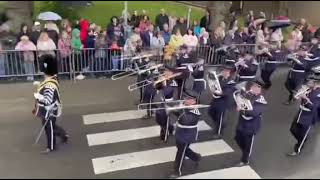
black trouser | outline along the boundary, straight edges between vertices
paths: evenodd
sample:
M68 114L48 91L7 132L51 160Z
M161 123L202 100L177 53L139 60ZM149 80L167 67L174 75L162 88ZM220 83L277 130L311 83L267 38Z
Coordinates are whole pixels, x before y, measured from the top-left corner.
M311 126L304 126L298 123L295 122L297 121L294 121L291 126L290 131L293 136L294 136L297 141L297 142L294 147L294 150L296 153L300 153L303 148L305 143L307 140L308 135L311 128Z
M50 117L47 123L45 119L42 119L42 124L43 126L46 122L45 131L47 138L47 148L51 150L55 150L56 148L56 136L58 136L62 139L65 139L66 137L66 133L64 129L57 125L56 124L56 117Z
M180 143L182 142L176 141L177 152L176 155L174 165L174 169L177 174L181 175L181 171L183 163L185 157L187 157L192 160L195 161L199 161L200 159L200 155L197 153L196 153L189 148L190 144Z
M237 130L235 139L242 152L241 162L245 163L249 163L249 159L251 155L254 141L254 134L247 134L241 131Z
M209 111L208 112L209 115L213 121L215 125L214 129L214 133L220 135L224 134L223 133L224 125L224 118L225 112L226 110L220 107L221 108L214 107L210 107Z
M267 88L271 87L272 84L270 78L273 72L274 71L266 70L261 70L261 77L264 82L265 86L265 88Z

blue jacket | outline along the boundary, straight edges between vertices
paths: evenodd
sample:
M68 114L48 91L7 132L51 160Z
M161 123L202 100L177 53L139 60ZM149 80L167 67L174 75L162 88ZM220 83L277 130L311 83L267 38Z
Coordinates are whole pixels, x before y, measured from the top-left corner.
M171 33L169 32L162 31L161 33L163 38L166 45L168 45L169 42L171 37Z
M143 47L150 47L150 43L151 39L149 33L149 31L146 31L142 33L141 32L140 36L142 40L143 44Z
M316 90L311 91L307 96L310 100L313 103L310 103L303 99L304 100L301 100L300 108L296 118L296 122L306 127L308 127L315 123L315 122L319 120L318 115L318 110L320 103L320 89L316 89Z
M261 122L262 114L267 103L265 99L262 95L261 95L252 99L251 101L253 108L254 109L249 111L245 110L240 111L238 124L237 125L237 131L240 131L246 134L252 135L252 134L256 135L259 131L261 126Z
M179 117L177 122L177 126L175 135L176 137L176 141L186 144L190 144L196 141L197 140L198 132L198 127L197 127L199 119L200 119L200 113L198 109L193 109L195 110L183 110L181 115Z
M247 68L243 67L240 66L239 75L240 78L250 76L256 76L256 73L258 69L258 63L254 62L256 61L250 60L252 61L246 61L246 63L244 63L248 66Z
M303 81L305 79L307 66L308 65L306 59L305 61L304 57L298 57L298 61L299 59L302 64L301 64L294 62L293 63L292 68L289 73L289 79L292 79L294 81Z

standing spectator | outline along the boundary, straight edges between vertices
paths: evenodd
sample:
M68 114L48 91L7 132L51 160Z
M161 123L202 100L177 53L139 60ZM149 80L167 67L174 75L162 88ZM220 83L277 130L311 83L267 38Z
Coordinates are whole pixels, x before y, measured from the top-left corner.
M86 48L86 52L85 65L85 71L89 71L89 67L93 72L93 66L95 50L95 41L96 35L95 37L93 29L89 29L88 32L86 40L86 43L84 47Z
M84 44L85 46L87 35L87 34L89 27L89 22L85 19L81 18L79 22L80 27L79 31L80 29L80 38L83 46Z
M299 26L295 26L293 31L291 32L286 44L287 49L291 51L295 51L296 50L300 47L301 41L303 38L302 34L300 30L301 27Z
M80 74L75 78L79 79L83 79L86 77L84 76L83 76L81 71L82 71L81 67L82 53L83 46L80 37L80 30L78 28L74 28L72 32L71 46L74 54L74 59L75 67L74 71L80 71Z
M175 34L178 29L179 29L182 36L186 34L187 32L187 25L185 21L184 17L180 17L179 20L173 28L172 33Z
M235 37L233 30L229 30L227 34L224 38L223 43L224 45L229 46L233 44L234 44L234 35Z
M147 31L141 33L141 38L143 43L143 47L150 48L150 43L154 33L154 27L152 24L148 26Z
M257 54L261 54L259 53L263 52L263 48L265 48L268 44L265 39L264 35L263 30L262 31L261 29L257 31L256 39L255 44L256 44L255 49L255 53Z
M165 45L164 39L159 31L158 31L154 33L154 35L151 40L151 46L152 50L155 50L157 56L162 56L163 54L163 49Z
M193 31L196 36L199 37L201 32L201 28L199 24L198 25L198 21L194 20L193 25Z
M172 32L174 26L176 25L177 21L177 17L173 16L169 16L169 31Z
M245 39L244 35L245 36L244 30L243 26L242 28L236 31L235 30L234 36L235 34L234 39L235 44L241 44L245 42L246 42Z
M103 32L99 32L101 33L98 33L98 36L95 42L95 49L96 47L95 53L95 57L96 59L94 65L94 71L104 71L109 70L110 66L111 67L107 61L106 56L107 58L106 54L108 46L105 38L105 34Z
M223 41L223 38L222 38L220 33L217 31L213 31L212 34L210 41L211 39L211 44L210 42L211 46L212 46L216 48L218 48L222 45Z
M200 31L199 38L201 38L204 34L205 33L207 32L205 28L201 28Z
M190 47L193 48L197 46L198 42L198 38L193 34L193 30L192 29L188 29L187 32L188 33L183 36L183 44L190 48Z
M170 46L175 49L176 49L183 45L183 38L181 34L179 29L177 29L176 33L172 35L171 36L169 43L169 47Z
M133 13L133 15L131 17L130 21L133 27L135 27L139 26L140 20L140 15L139 17L138 13L136 9Z
M234 10L230 15L230 19L229 30L234 30L234 27L237 26L237 20L236 13Z
M202 46L205 46L210 45L211 41L210 43L209 34L208 32L204 32L200 38L199 40L199 44Z
M142 13L140 16L140 20L144 19L144 16L147 16L148 19L150 19L148 15L146 9L145 11L143 8Z
M129 55L128 56L135 54L137 47L140 46L140 47L142 46L142 42L140 34L140 30L137 26L136 28L135 26L133 34L128 38L124 47L124 51L125 55Z
M59 38L59 35L55 29L49 26L49 28L47 25L46 32L47 32L49 37L51 38L49 39L52 39L56 46L57 46Z
M149 27L151 23L150 22L148 16L143 16L143 19L140 21L139 26L140 32L143 33L146 31L147 31L148 25Z
M163 26L165 24L169 24L169 17L168 17L166 13L165 15L165 10L163 9L161 9L161 13L160 14L156 16L155 24L158 30L158 31L162 31L164 29Z
M112 16L110 24L107 27L107 35L110 40L116 40L120 45L120 43L118 42L123 41L124 31L124 30L120 23L119 22L117 17L116 16Z
M113 68L112 70L119 70L120 61L121 61L120 58L120 52L121 48L118 45L116 40L113 40L111 46L110 45L111 52L111 56ZM120 67L121 70L123 68L121 67Z
M270 37L270 41L277 45L277 48L280 49L281 47L281 43L284 39L284 37L283 37L281 28L276 28L278 29L275 29L272 33Z
M30 39L33 43L33 44L37 45L37 41L40 35L41 31L41 26L40 22L36 21L34 24L33 30L30 35Z
M22 36L26 35L26 36L30 37L29 27L24 23L21 25L21 28L16 40L16 44L20 41Z
M27 78L28 81L33 81L34 79L33 74L34 76L34 59L35 61L34 54L33 50L34 51L36 50L36 46L30 41L28 36L25 35L21 37L21 41L16 45L15 50L23 51L22 52L24 63L24 65L25 73L29 75Z
M301 33L302 33L302 37L303 37L301 41L304 42L310 42L311 39L309 33L308 29L308 25L307 21L303 18L301 18L300 21L299 25Z
M55 51L53 50L56 50L56 46L52 39L49 37L47 32L45 30L43 33L42 31L37 42L38 57L40 57L45 54L49 54L53 56L55 56Z
M224 21L221 21L219 25L215 30L215 32L220 38L224 39L225 35L225 29L226 25L225 25Z
M166 45L168 45L169 41L170 41L171 33L169 32L169 28L168 24L164 24L163 27L163 31L161 31L161 34L163 38Z
M210 14L209 8L208 10L207 8L205 16L202 17L200 21L200 27L203 28L204 28L209 31L209 27L211 19Z
M248 27L254 20L254 15L252 10L250 10L246 18L245 26Z
M70 68L71 52L71 40L67 32L64 30L63 32L62 30L61 36L58 42L58 46L60 57L60 62L59 64L61 65L60 70L63 72L70 72Z

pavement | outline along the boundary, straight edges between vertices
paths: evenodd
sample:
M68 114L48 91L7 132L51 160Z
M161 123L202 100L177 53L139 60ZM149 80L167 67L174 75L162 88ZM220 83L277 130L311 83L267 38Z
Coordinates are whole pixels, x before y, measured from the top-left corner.
M137 167L95 174L93 160L100 157L107 157L162 148L168 148L174 146L174 140L171 136L166 144L161 142L158 137L154 137L92 146L88 145L88 135L99 133L141 128L154 126L155 122L151 119L143 119L139 118L130 120L114 121L110 117L109 122L85 125L83 116L104 113L113 113L121 111L136 110L137 93L128 93L127 85L135 81L134 77L122 80L114 81L109 79L95 80L85 80L76 82L66 81L61 82L63 105L63 116L59 119L58 124L65 128L71 136L69 144L63 145L58 143L58 151L48 155L43 155L39 152L44 149L46 143L43 135L38 145L33 145L36 137L41 127L39 120L35 119L31 113L34 104L33 95L35 88L32 83L0 84L0 112L1 116L0 125L0 170L1 178L87 178L91 179L110 178L167 178L172 170L172 162L168 161L151 165L134 165ZM250 167L260 178L320 178L320 173L315 167L320 166L319 137L319 126L315 126L311 132L311 136L300 157L289 158L285 154L292 150L295 141L289 131L291 123L297 112L297 103L289 106L281 105L287 98L287 91L283 86L288 68L282 67L277 70L272 79L273 85L265 94L268 105L267 109L263 116L263 120L261 132L256 138ZM221 170L228 170L236 164L240 157L240 152L234 140L237 112L229 112L226 116L227 126L223 140L233 151L204 157L199 165L196 167L188 160L183 171L188 175L211 171L218 172L213 174L211 178L220 177L230 178L234 174L230 173L228 177ZM199 134L199 142L207 142L213 139L210 131L204 131ZM201 98L201 103L206 104L210 102L210 95L207 91ZM201 117L209 126L213 125L204 110ZM233 178L238 178L236 171L231 171L235 173Z

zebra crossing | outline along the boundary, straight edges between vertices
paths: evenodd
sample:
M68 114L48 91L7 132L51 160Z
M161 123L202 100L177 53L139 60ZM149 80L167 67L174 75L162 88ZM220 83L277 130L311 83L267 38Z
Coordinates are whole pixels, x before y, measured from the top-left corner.
M105 156L93 155L92 164L94 175L104 175L107 177L109 173L120 172L140 168L153 166L165 163L171 163L175 160L176 148L174 143L162 143L166 145L154 147L154 144L150 144L151 149L145 149L133 150L133 152L128 152L131 150L130 146L126 147L129 151L126 153L121 153ZM142 141L149 138L156 138L159 136L160 128L155 122L152 126L142 127L128 128L103 132L88 133L86 136L88 144L88 148L93 148L101 146L108 148L113 146L115 144L129 144L129 143ZM131 110L127 111L123 111L97 114L83 115L83 121L86 127L93 126L107 125L111 123L134 123L143 117L146 113L145 111L135 110ZM210 171L192 174L180 177L181 179L208 178L238 178L242 179L246 178L251 179L260 179L259 175L249 166L243 167L230 167L222 169L217 169ZM200 153L203 158L222 155L228 153L233 153L234 151L224 140L209 140L203 141L199 141L189 146L194 150L194 151ZM199 132L208 132L211 128L204 120L200 120L198 128ZM144 143L144 147L150 145ZM145 121L155 121L153 120L149 119Z

